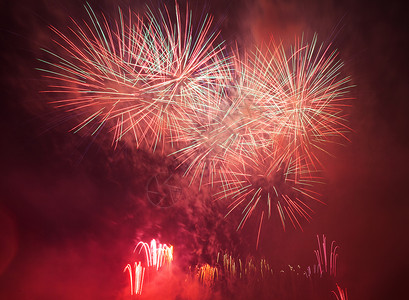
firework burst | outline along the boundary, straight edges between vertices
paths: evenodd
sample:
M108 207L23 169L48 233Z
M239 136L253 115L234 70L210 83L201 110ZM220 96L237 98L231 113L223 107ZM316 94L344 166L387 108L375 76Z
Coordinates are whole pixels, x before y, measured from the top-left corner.
M258 244L262 224L265 217L269 219L273 216L275 211L278 215L284 230L286 229L286 224L289 223L295 228L303 229L301 219L310 220L313 212L308 203L314 201L321 202L319 195L315 190L315 186L320 183L320 178L312 174L308 168L304 170L299 170L295 164L290 165L276 154L265 151L256 151L250 156L241 156L239 161L226 173L225 179L222 184L222 190L216 194L221 199L229 199L228 212L226 216L237 210L241 211L242 219L238 225L237 230L241 229L252 215L256 214L260 216L257 243Z
M335 295L336 299L339 300L348 300L347 290L346 289L342 289L337 283L336 287L337 285L337 291L332 291L333 295Z
M138 148L142 145L155 151L159 147L164 148L166 143L173 146L176 141L184 140L181 134L184 127L192 126L192 119L205 109L203 97L207 97L209 91L215 91L222 86L229 62L223 55L223 44L213 46L219 34L211 31L212 17L206 17L197 27L192 22L192 13L186 7L186 13L183 17L178 6L175 7L175 22L166 8L156 16L150 9L143 18L129 10L127 19L119 9L119 21L109 22L103 14L98 17L88 4L86 8L90 19L89 23L79 24L73 20L74 26L65 34L52 27L58 38L57 42L58 53L45 50L51 59L41 61L47 65L47 69L40 69L53 83L47 92L61 94L61 99L53 102L55 106L79 117L80 121L72 130L76 132L87 128L91 135L98 134L105 124L113 134L113 145L122 140L127 133L134 136Z
M157 271L165 265L170 266L173 260L173 245L162 244L153 239L149 244L145 242L140 241L136 246L133 252L139 255L143 252L145 256L144 263L140 261L136 261L132 264L127 264L122 272L128 272L129 277L130 295L141 295L144 283L145 275L146 271L153 270Z
M256 71L251 74L251 81L255 82L261 96L259 100L259 106L266 108L266 114L264 119L266 123L267 143L268 147L282 149L281 153L285 153L288 161L295 161L300 169L302 164L319 168L319 160L317 156L317 151L327 152L326 147L328 143L337 141L337 137L347 138L345 134L350 130L346 124L346 115L344 111L348 104L349 78L342 76L341 71L344 64L337 59L337 51L330 51L330 46L326 47L317 44L317 37L315 34L311 42L305 42L303 38L296 40L296 44L288 50L281 44L277 44L273 41L266 47L257 48L249 56L247 64Z
M173 153L182 164L188 165L184 175L191 175L191 181L198 179L200 187L206 178L207 183L213 186L215 181L223 182L225 174L231 164L237 163L237 159L243 155L248 155L258 149L266 146L265 137L268 124L265 120L267 116L271 117L271 113L267 115L266 110L273 110L272 107L267 108L259 103L262 96L257 88L257 82L250 81L254 71L241 61L237 49L232 58L234 68L224 77L232 79L226 89L220 89L218 93L213 93L204 99L211 99L206 105L206 114L196 121L194 126L186 129L185 137L191 142Z
M345 108L348 104L349 78L342 75L343 64L337 58L337 52L318 44L316 35L308 43L301 37L290 49L274 41L250 51L234 49L227 56L224 42L219 42L219 32L212 29L213 18L205 13L196 19L186 4L186 10L181 10L176 1L174 10L165 6L156 12L148 8L143 16L130 11L125 15L120 9L118 20L112 20L86 6L90 21L79 24L75 20L67 35L52 27L56 37L57 52L45 50L50 59L41 61L48 66L42 70L51 83L48 91L60 96L52 103L80 120L72 130L97 135L105 128L113 134L112 145L133 135L137 146L172 156L191 184L217 186L212 191L216 199L228 201L228 215L240 208L242 215L239 230L256 211L260 212L257 246L264 219L270 219L275 209L285 230L287 222L302 230L302 219L310 220L312 212L308 201L320 201L314 186L320 182L320 152L329 152L328 145L346 137L347 128Z
M162 244L158 243L154 238L149 244L145 242L139 242L135 248L134 253L139 249L139 254L143 250L145 254L146 262L146 267L153 267L157 269L157 270L165 264L169 265L173 260L173 246L171 245Z
M207 183L213 186L216 181L223 181L223 177L230 164L234 164L236 159L250 150L250 145L254 147L257 142L255 130L252 131L252 124L256 124L255 120L244 114L245 107L243 98L231 98L228 94L214 96L223 100L217 101L218 106L213 106L212 110L213 114L209 118L203 119L193 127L187 128L185 135L191 142L184 147L172 153L181 163L181 165L187 165L185 175L190 175L192 181L200 178L198 186L202 186L203 178L207 178Z
M346 124L345 108L349 99L346 95L349 88L349 78L341 75L342 63L337 60L337 53L317 44L317 38L315 35L310 43L298 39L295 45L288 50L283 45L272 42L266 47L261 47L239 56L236 51L234 76L236 84L231 93L236 95L229 108L232 108L226 116L230 121L230 128L241 129L236 131L234 154L226 158L228 166L223 173L224 177L220 180L222 187L221 192L217 193L218 199L229 199L228 215L237 209L241 210L243 217L237 228L242 228L250 216L255 212L257 207L261 207L257 246L264 217L271 217L273 207L276 208L284 229L289 221L294 227L302 229L301 219L310 219L312 211L308 204L311 200L320 202L319 195L315 190L316 183L321 183L321 163L319 159L319 152L327 152L328 143L336 142L341 138L347 139L345 134L349 129Z
M130 290L130 295L141 295L142 293L144 276L145 274L145 268L141 266L141 262L135 262L134 265L134 269L132 269L132 265L131 264L127 264L123 271L128 272L129 276Z
M215 282L218 278L218 271L217 267L213 267L208 264L204 264L198 268L198 272L197 274L199 281L200 282L205 286L209 287L215 284Z
M322 242L317 234L318 249L314 251L317 261L317 269L320 276L322 277L324 273L328 274L334 277L336 276L337 267L337 263L338 253L337 255L338 246L335 245L335 241L332 241L329 253L328 252L325 235L322 236Z

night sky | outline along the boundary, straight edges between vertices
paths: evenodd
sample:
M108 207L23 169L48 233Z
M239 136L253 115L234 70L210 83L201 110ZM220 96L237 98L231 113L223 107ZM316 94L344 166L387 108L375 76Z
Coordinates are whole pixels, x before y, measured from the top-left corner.
M190 1L192 9L205 9L211 13L228 45L237 41L241 46L268 40L271 34L278 39L291 42L295 36L317 34L320 42L332 42L345 64L344 72L352 78L350 118L350 141L331 150L335 157L324 157L326 183L321 192L327 205L316 206L312 222L303 224L304 231L290 229L284 232L281 227L271 224L262 229L260 247L255 249L256 223L250 223L244 230L236 232L236 220L223 217L225 213L221 204L210 201L205 192L185 189L176 205L161 207L153 205L146 196L151 179L162 170L167 159L160 155L135 150L123 145L113 150L108 138L100 137L94 139L86 135L69 133L72 126L66 115L56 111L48 104L53 95L40 93L48 85L36 69L42 65L36 60L44 55L41 48L52 47L50 24L62 30L73 19L87 18L82 1L17 1L2 1L0 5L1 125L2 130L0 200L0 299L126 299L127 282L122 270L129 261L136 242L156 238L175 247L175 277L180 276L192 264L211 262L219 250L227 250L242 256L266 257L274 266L313 264L316 234L324 234L339 245L339 272L350 299L396 299L407 293L408 247L408 225L409 205L407 193L409 140L408 135L408 60L409 8L403 4L371 1L213 1ZM94 10L116 18L118 5L125 9L130 6L136 11L143 9L146 1L105 1L88 1ZM160 288L165 291L182 289L175 280L164 281ZM151 297L174 299L174 294L169 292ZM147 3L155 8L157 1ZM188 184L182 179L180 185Z

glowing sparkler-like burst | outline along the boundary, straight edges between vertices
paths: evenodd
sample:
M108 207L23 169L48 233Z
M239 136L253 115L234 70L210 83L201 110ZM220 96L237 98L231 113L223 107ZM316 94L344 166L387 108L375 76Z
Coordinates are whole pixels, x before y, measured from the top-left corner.
M314 186L319 183L319 178L314 176L308 169L304 170L299 170L296 165L283 162L283 158L278 156L276 153L271 153L264 149L264 151L256 151L248 156L241 156L239 162L234 165L226 175L226 179L222 184L222 190L216 194L221 199L229 199L228 211L227 216L237 210L241 212L242 218L236 230L241 229L252 215L259 215L259 227L256 248L258 245L262 224L265 218L269 219L274 215L278 215L284 229L289 221L294 228L300 228L302 231L302 224L301 219L309 220L313 211L309 206L309 202L314 201L320 202L318 193L314 190Z
M246 221L254 212L257 207L262 207L257 240L258 245L262 223L266 213L271 218L272 208L276 208L284 229L288 221L295 227L302 229L301 219L310 219L312 211L308 204L309 199L321 202L314 187L319 183L320 164L318 152L322 151L327 152L326 148L330 142L337 141L337 137L346 138L344 133L348 131L344 111L348 101L347 97L349 78L341 75L342 63L338 61L336 51L330 52L329 47L317 46L316 35L309 44L300 39L288 52L283 45L278 45L272 42L266 48L257 48L252 52L245 52L243 56L236 55L234 74L236 85L230 94L236 96L230 105L231 113L226 115L230 121L230 128L241 128L235 132L236 137L235 154L225 158L229 166L224 173L224 178L220 180L223 190L216 195L230 202L228 215L235 209L242 209L243 217L237 229L242 228Z
M186 7L186 14L182 15L176 3L174 21L167 8L157 16L150 10L142 17L130 11L127 19L119 9L119 20L111 22L102 14L98 17L88 4L86 8L90 18L90 23L79 24L73 20L74 26L65 34L52 27L58 37L56 41L58 50L54 52L45 50L50 57L48 61L42 60L48 67L40 70L53 82L48 91L61 95L60 99L52 102L58 107L78 116L81 121L72 130L77 131L87 128L92 136L96 134L107 124L113 135L113 143L120 141L128 133L134 136L138 147L142 144L153 150L168 143L172 144L183 139L181 135L183 127L190 126L194 115L200 114L205 108L203 97L207 96L210 91L216 91L222 87L229 64L229 59L224 57L222 43L214 47L218 33L211 31L212 17L206 17L198 24L193 23L192 13Z
M268 262L263 258L259 260L254 258L250 256L243 260L240 258L234 258L231 254L219 252L217 258L216 264L220 266L220 271L223 275L225 279L232 280L240 280L245 279L248 281L264 278L272 275L273 271L270 266Z
M191 181L198 180L200 186L205 182L213 186L215 182L223 182L230 164L235 164L239 157L262 147L266 147L265 134L269 123L264 120L273 114L266 114L266 108L258 103L263 96L257 88L257 82L251 82L250 72L253 76L253 70L240 61L239 55L232 58L234 68L224 77L232 78L226 90L222 90L218 93L209 94L205 99L213 99L206 103L206 113L195 122L195 126L185 128L185 135L190 143L173 153L181 163L187 166L185 175L190 175Z
M347 290L346 289L342 289L337 283L336 287L337 285L337 291L332 291L333 295L335 295L336 299L339 300L348 300Z
M346 289L341 289L337 283L336 272L336 251L335 242L332 243L331 249L331 253L326 253L326 239L323 235L322 240L318 237L319 250L313 251L321 253L318 258L321 262L322 270L330 276L323 276L320 275L320 267L315 265L315 272L318 276L312 276L311 267L305 268L299 265L293 266L289 265L285 266L281 266L279 270L273 270L267 260L263 258L259 259L249 256L244 259L237 257L225 252L219 252L217 256L216 265L219 274L217 278L218 284L213 284L211 288L216 289L221 287L231 298L235 298L242 293L248 292L248 299L258 298L254 295L266 295L259 299L270 299L272 294L276 299L300 299L304 298L313 299L327 299L331 292L339 300L347 299ZM238 285L241 291L237 295ZM206 266L206 270L211 270L211 267ZM264 293L256 293L262 290Z
M154 238L149 244L145 242L139 242L135 248L134 252L138 251L140 254L143 250L145 254L146 263L147 267L155 267L157 270L165 264L169 265L173 260L173 245L167 246L169 245L157 243Z
M201 266L200 265L198 272L197 276L198 276L200 282L204 285L209 287L215 284L215 282L218 278L218 271L217 267L210 266L209 264L205 264Z
M128 265L124 268L124 272L128 272L129 276L130 288L130 295L141 295L142 293L143 283L145 272L145 268L141 266L141 262L135 262L134 265L134 269L132 269L132 265L130 264L126 264Z
M330 46L317 45L317 39L315 35L310 42L305 42L303 38L296 40L296 44L288 50L281 44L277 45L273 41L268 45L257 49L249 55L247 65L256 70L250 80L256 82L262 96L259 102L260 106L265 107L267 114L265 119L271 131L267 131L269 147L282 149L287 155L288 160L296 161L298 165L305 164L316 165L319 160L317 156L317 150L326 152L326 145L330 142L336 141L337 137L346 138L345 133L350 131L346 124L346 116L345 109L350 98L347 97L350 79L341 74L343 63L337 59L337 51L330 51Z
M138 254L144 253L145 257L144 261L135 261L132 268L132 264L127 264L123 271L128 272L129 276L130 290L130 295L141 295L146 271L152 269L158 271L162 267L166 265L168 266L172 263L173 259L173 246L165 244L158 243L154 238L149 244L145 242L139 242L134 249L134 253L138 252Z
M148 8L144 16L129 11L126 15L120 9L118 20L110 20L102 14L98 15L86 4L90 22L79 23L73 20L73 25L66 34L52 28L57 36L55 52L45 50L50 59L41 61L48 66L41 70L51 82L47 91L59 95L53 104L80 119L73 131L86 131L93 136L99 134L105 126L113 133L113 145L133 135L138 147L161 151L174 157L185 176L190 177L190 183L216 185L215 197L229 202L229 214L240 209L243 215L237 229L242 228L251 215L258 211L260 216L257 247L264 218L271 218L275 209L284 229L289 221L296 228L302 228L301 219L310 219L312 211L308 200L320 201L314 187L319 180L320 163L319 152L328 152L328 143L337 141L337 137L346 138L347 127L345 108L348 102L349 78L342 75L342 63L337 58L337 52L318 44L316 35L309 43L300 38L290 49L274 42L251 51L232 50L232 56L226 55L224 43L219 41L219 32L212 30L212 17L204 14L196 19L186 4L186 10L181 10L176 1L174 9L163 8L157 11Z
M325 235L323 235L321 243L319 237L317 234L318 249L314 251L317 261L317 271L322 278L323 274L328 274L334 277L336 276L337 268L336 269L338 256L337 252L338 246L335 245L335 241L332 241L329 253L327 248Z
M91 135L97 134L101 128L110 123L110 129L114 131L114 141L119 141L125 132L139 129L135 124L135 112L147 115L147 110L143 109L148 100L143 94L145 80L142 73L142 68L144 61L141 56L142 32L143 26L140 17L129 12L129 20L125 21L124 15L120 9L120 19L111 26L104 15L98 17L88 4L86 8L90 19L90 23L81 24L73 20L73 26L66 35L54 27L50 27L58 37L55 39L58 49L55 53L45 50L50 56L49 61L42 61L47 64L47 69L41 69L51 81L49 92L56 93L62 99L52 102L55 106L65 109L68 113L77 114L81 121L72 130L76 132L88 127ZM144 138L139 136L138 141Z
M192 127L186 129L186 136L191 142L186 145L172 154L186 167L185 175L190 175L191 181L199 179L199 186L206 180L207 183L213 186L215 182L223 181L224 175L230 164L234 163L242 154L246 154L250 150L250 145L254 148L257 141L251 130L251 124L256 123L255 120L245 114L244 98L233 98L227 94L220 95L214 95L217 105L213 106L211 112L213 113L207 118L203 118Z
M230 59L223 54L224 49L223 42L216 45L216 40L219 33L212 30L212 17L206 14L195 25L191 10L186 9L185 16L183 16L176 1L175 6L175 22L165 6L165 13L159 12L158 16L149 9L147 16L144 50L147 57L146 68L147 76L151 82L149 93L153 94L166 104L175 102L190 108L194 108L193 113L207 109L207 98L225 87L229 69Z

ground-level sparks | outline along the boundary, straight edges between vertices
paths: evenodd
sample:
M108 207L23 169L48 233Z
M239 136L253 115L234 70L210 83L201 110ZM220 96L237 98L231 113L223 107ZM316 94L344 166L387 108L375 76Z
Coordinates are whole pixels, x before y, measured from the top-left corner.
M170 264L173 260L173 245L167 246L169 245L157 243L157 242L154 238L149 244L145 242L139 242L135 248L133 253L135 253L139 250L138 254L144 251L146 260L147 267L155 267L157 270L165 264Z
M158 271L162 267L166 265L168 266L172 263L173 259L173 245L162 244L158 242L153 238L149 244L141 241L136 246L133 252L139 256L141 253L145 255L144 259L136 261L133 264L134 268L130 263L126 265L123 271L128 272L129 276L130 291L130 295L141 295L144 282L145 271L150 270Z
M317 234L318 249L314 251L316 256L317 261L317 265L318 271L321 277L325 273L329 273L330 276L336 276L337 267L337 259L338 255L337 253L338 246L335 245L335 241L332 241L329 254L329 256L327 252L326 238L324 234L322 238L322 243L320 243L320 239Z
M337 300L348 300L347 290L346 289L342 289L337 283L337 291L332 291L332 292L335 296Z
M136 262L135 261L134 266L133 270L131 264L126 264L128 265L124 268L124 272L128 272L129 276L130 288L130 295L138 295L142 294L142 290L144 277L145 273L145 268L141 266L141 262Z
M304 222L310 220L314 212L313 203L321 202L318 188L324 168L322 156L331 152L330 145L349 141L348 110L350 100L351 79L343 73L343 62L338 59L338 52L329 45L319 43L316 34L309 40L301 36L291 46L276 42L233 49L229 49L211 15L190 9L188 4L180 6L177 0L173 6L146 7L144 12L119 10L119 16L111 17L94 11L87 3L88 21L74 21L64 31L53 27L53 47L43 52L41 72L49 87L41 91L52 95L51 104L73 120L71 131L89 136L104 138L107 129L112 138L112 147L130 146L138 151L166 156L175 165L171 168L189 178L189 185L211 189L208 197L225 203L227 207L226 215L234 215L236 210L242 212L237 228L241 229L252 216L258 216L257 249L265 222L278 217L278 226L303 229ZM146 252L147 266L155 265L158 269L169 257L168 248L158 254L151 248L157 246L141 243L136 247Z
M203 285L208 286L212 286L218 278L218 271L217 267L210 266L209 264L205 264L199 267L198 274L199 280Z

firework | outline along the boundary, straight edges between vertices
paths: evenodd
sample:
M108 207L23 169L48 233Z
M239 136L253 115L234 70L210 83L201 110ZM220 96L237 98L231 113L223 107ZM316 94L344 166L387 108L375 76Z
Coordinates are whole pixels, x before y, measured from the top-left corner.
M48 61L40 60L48 66L41 70L52 83L47 91L60 95L62 99L53 101L55 106L77 116L81 120L72 130L76 132L87 129L92 136L98 134L106 125L113 134L113 144L119 143L128 133L134 136L138 148L143 144L154 151L159 146L163 149L168 142L172 147L176 141L184 140L181 136L182 128L191 125L193 115L202 112L204 107L202 98L207 95L209 90L217 90L223 83L225 73L223 69L228 67L229 61L222 55L223 43L213 46L219 34L211 30L212 18L207 16L198 24L193 24L191 12L186 7L186 13L183 17L176 3L174 22L165 6L166 13L159 12L158 17L149 8L144 18L130 11L127 18L119 9L119 21L109 22L103 14L98 17L88 4L86 8L91 22L82 24L73 21L74 26L65 34L52 27L57 36L57 52L45 51L50 57Z
M219 252L216 261L216 265L220 266L220 271L224 278L230 281L241 280L251 281L254 280L260 280L267 277L272 275L273 271L270 266L266 259L262 258L263 259L258 260L253 257L249 256L244 260L240 258L234 258L231 254Z
M134 249L135 254L138 250L139 255L143 250L145 254L146 264L147 267L153 267L157 269L157 270L165 264L169 265L173 260L173 245L167 246L169 245L157 243L157 242L154 238L149 244L145 242L139 242Z
M132 268L131 264L126 264L128 265L124 268L124 272L128 272L129 276L130 288L130 295L141 295L142 293L143 283L145 272L145 268L141 266L141 262L135 262L134 265L134 270L132 270Z
M226 176L222 186L222 190L217 193L218 199L229 199L228 212L226 216L237 210L241 211L242 219L238 225L237 230L241 229L249 218L254 214L260 215L259 228L257 243L258 245L262 223L265 215L269 220L273 215L274 210L278 215L284 230L289 221L294 228L300 228L302 231L302 224L300 218L310 220L313 211L308 204L309 201L315 201L320 202L318 193L314 190L314 186L320 182L320 178L312 175L309 170L302 171L298 170L296 165L292 165L284 164L281 158L275 158L274 154L258 151L249 156L240 156L240 162L230 169ZM295 174L303 174L296 179Z
M347 94L350 87L349 83L350 79L341 75L343 63L337 60L337 51L330 51L330 46L317 45L317 37L316 34L310 42L305 42L303 38L297 39L295 45L288 50L281 44L277 44L273 41L265 47L256 48L248 57L246 65L255 70L252 74L249 74L250 80L259 91L258 105L265 108L266 117L264 119L270 129L266 131L267 143L269 147L281 149L281 153L286 153L287 160L295 161L298 165L305 164L314 166L319 165L317 150L327 152L326 146L329 142L336 141L336 137L346 138L345 134L349 129L346 124L346 118L345 107L349 105Z
M43 61L48 67L42 70L51 83L48 91L60 96L53 104L80 120L72 130L98 135L104 127L113 133L112 145L133 136L137 145L154 151L158 149L175 159L177 166L190 180L190 184L197 183L200 189L203 185L211 185L214 198L228 202L227 216L240 209L242 217L237 229L241 229L252 215L259 215L256 249L259 243L263 223L276 212L285 231L288 223L302 230L302 219L310 220L313 210L310 205L311 200L321 202L315 187L321 180L320 152L328 152L328 145L346 137L347 128L345 108L348 104L349 78L342 75L343 64L337 58L337 52L318 44L316 34L309 43L302 38L289 48L274 42L248 50L233 49L228 56L223 41L219 42L219 32L212 29L213 18L205 13L196 19L187 4L184 12L176 2L173 10L165 6L157 11L148 7L143 17L131 11L125 14L119 9L119 17L116 21L95 13L90 6L85 5L91 22L78 24L75 20L67 35L52 27L57 36L56 42L57 52L45 51L51 58ZM163 196L151 194L161 204Z
M177 3L175 3L175 14L176 22L172 21L171 15L165 6L165 14L160 11L158 16L148 9L145 42L144 49L148 58L146 66L147 76L152 83L148 92L160 95L158 96L168 103L177 102L182 104L186 107L191 107L197 110L206 110L207 97L225 86L226 76L228 74L229 58L224 56L224 49L223 42L216 45L216 40L219 34L211 29L212 17L207 15L199 20L198 25L193 23L192 13L186 8L184 20Z
M132 269L132 264L127 264L123 271L128 272L129 276L130 290L130 295L141 295L144 282L145 271L153 269L153 270L158 271L162 266L171 264L173 260L173 246L159 243L153 238L149 244L141 241L136 246L133 252L138 254L145 253L144 267L141 261L135 261Z
M242 228L250 216L261 206L256 247L258 246L262 224L265 218L270 219L272 212L272 208L276 207L284 230L288 221L294 227L302 229L300 218L309 220L313 212L308 203L312 200L320 202L319 196L314 187L321 182L319 152L327 152L326 147L330 142L337 141L337 137L346 138L345 134L349 129L346 124L344 109L347 105L347 97L349 78L341 76L342 63L336 59L337 53L317 44L317 39L315 35L309 44L300 39L288 52L283 45L272 42L266 47L255 48L253 52L245 51L243 55L235 54L233 76L234 84L230 89L227 113L221 119L229 125L222 123L215 127L222 132L228 132L228 138L219 139L220 133L212 134L210 138L217 139L220 143L212 142L208 154L216 145L224 150L223 156L214 161L223 161L220 179L221 191L215 194L218 199L225 199L230 202L227 216L237 209L241 209L242 217L237 229Z
M212 286L218 278L218 271L217 267L213 267L208 264L203 264L205 265L200 266L198 272L198 276L199 280L203 285L208 286Z
M199 181L199 188L204 182L214 187L214 183L223 181L223 177L230 165L239 156L246 151L244 140L247 135L248 128L244 122L251 123L251 121L246 121L236 118L240 112L232 107L235 103L227 104L225 99L229 100L228 95L214 95L213 98L217 100L223 97L223 100L217 101L216 105L212 106L212 114L207 118L203 118L192 127L185 129L185 136L191 141L186 146L172 153L180 163L180 165L186 168L184 175L190 177L190 182Z
M314 250L315 256L316 254L318 273L322 276L325 272L331 276L335 277L336 275L337 267L336 269L338 256L337 252L338 246L335 245L335 241L331 242L330 252L328 254L327 251L328 251L326 243L326 238L324 234L322 237L322 244L318 235L317 234L318 249Z
M344 290L337 284L336 283L337 289L337 293L336 291L332 291L333 295L335 295L336 299L339 300L348 300L347 290L345 288Z
M205 181L213 187L215 182L222 182L229 165L236 163L237 158L263 146L266 123L263 118L265 117L264 109L255 103L256 88L250 90L248 86L253 84L247 81L249 70L242 65L239 58L236 54L232 59L234 68L231 72L227 73L226 78L232 78L227 89L210 95L206 99L213 99L208 102L205 116L197 120L195 127L186 128L186 135L191 142L186 146L173 153L181 163L187 165L185 175L190 175L192 181L199 179L199 188Z
M140 70L144 60L140 57L142 23L140 17L129 12L128 22L120 9L120 19L112 28L103 14L99 18L88 4L86 8L91 23L80 24L73 20L73 26L66 35L52 26L51 28L58 38L54 40L59 50L54 53L47 50L43 50L50 55L49 61L41 60L47 65L48 69L41 69L52 82L48 91L56 94L62 99L51 102L57 107L64 109L69 113L76 114L81 121L71 130L75 132L88 128L91 135L96 135L109 122L111 126L110 130L114 132L114 142L120 140L124 132L129 131L134 118L131 118L133 111L144 111L142 106L144 101L143 90L144 80Z
M347 299L346 290L341 289L336 283L335 272L330 276L311 276L310 267L306 269L298 265L284 265L274 271L269 262L264 258L256 258L250 255L243 259L235 256L225 251L220 251L212 264L206 263L188 267L189 273L182 279L181 284L186 291L200 283L200 292L195 298L214 299L220 296L224 299L271 299L271 296L275 299L328 299L331 293L339 300ZM149 268L144 268L143 264L151 264L152 275L157 273L156 266L150 260L134 263L135 272L130 264L125 267L124 271L129 273L131 285L131 295L141 295L144 276L149 278L145 273ZM160 243L138 244L136 252L143 253L145 248L148 253L155 249L160 249ZM319 238L319 248L326 248L325 235L323 239ZM156 290L160 288L160 284L156 281L150 281L156 283L150 287ZM147 296L151 290L148 287L144 289ZM328 257L328 275L331 269ZM175 276L174 272L167 275ZM319 274L318 269L315 274Z
M299 265L293 266L289 265L283 266L277 271L273 271L268 261L265 258L257 259L249 255L245 260L227 253L219 252L215 264L218 270L218 278L219 284L213 284L213 289L220 287L227 290L227 294L235 298L240 298L242 292L249 292L248 299L254 299L256 294L262 299L272 299L298 299L302 297L304 299L327 299L332 289L336 286L337 290L331 292L340 300L347 299L346 290L342 290L336 282L336 258L339 254L336 254L337 246L332 241L330 252L327 252L326 238L323 234L322 239L317 235L319 250L314 250L315 258L320 261L315 266L315 270L313 274L310 267L304 268ZM240 294L237 294L236 288L240 286ZM311 276L316 273L319 276ZM330 276L322 276L327 273ZM258 294L261 289L263 292Z

